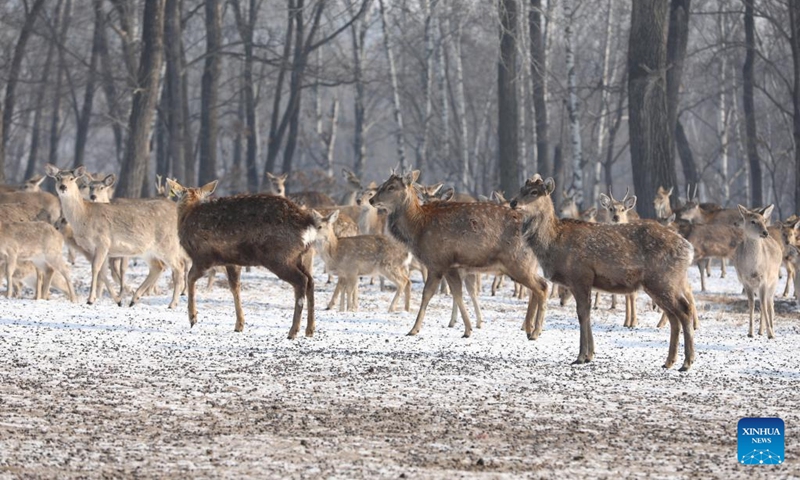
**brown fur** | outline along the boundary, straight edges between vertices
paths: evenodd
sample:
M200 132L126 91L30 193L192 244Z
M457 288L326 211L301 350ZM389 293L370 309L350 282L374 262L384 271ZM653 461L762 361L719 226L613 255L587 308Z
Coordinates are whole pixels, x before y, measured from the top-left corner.
M465 323L465 338L471 335L471 327L463 301L461 276L457 269L501 271L532 290L526 317L526 331L530 338L536 338L541 330L544 317L547 283L536 274L536 259L523 243L521 236L523 215L506 207L487 203L463 203L437 202L421 205L413 186L420 172L414 171L402 177L394 174L380 186L370 203L389 212L388 226L392 235L406 245L411 251L428 269L421 305L416 321L409 335L416 335L420 331L427 306L441 279L446 276ZM536 313L536 330L531 321Z
M37 213L37 217L42 221L49 223L55 222L61 215L61 208L57 197L47 192L23 192L14 192L0 193L0 205L4 205L14 203L24 203L28 205L28 208L34 209L42 213Z
M705 280L708 262L710 258L719 258L726 259L731 258L742 237L740 229L732 226L721 224L695 224L684 222L676 223L678 232L692 244L695 253L694 258L700 272L701 286L701 291L706 292Z
M659 187L654 200L654 205L656 212L657 219L667 219L673 214L670 203L670 197L673 191L673 187L667 190L660 186Z
M185 188L168 179L169 188L179 197L178 230L181 244L192 260L188 283L188 312L191 327L198 321L195 300L195 283L210 267L225 264L229 283L234 299L237 320L234 331L241 332L244 327L244 317L239 296L241 266L263 266L294 287L295 297L293 323L289 333L289 339L295 338L299 330L304 297L308 304L308 318L306 336L312 337L315 329L314 314L314 283L310 268L310 245L316 234L316 225L311 213L284 198L268 194L240 195L206 200L216 187L216 180L200 188Z
M577 311L580 324L580 350L576 363L582 364L594 359L594 346L590 321L592 287L614 293L629 293L642 287L667 314L671 325L670 346L665 368L670 368L677 359L678 337L682 327L684 332L685 358L681 371L689 370L694 359L694 350L692 316L694 304L685 273L692 260L692 245L676 233L654 222L646 221L617 225L588 223L576 220L559 220L556 216L550 195L555 187L552 177L543 182L541 177L537 175L527 181L510 206L526 213L524 232L529 247L535 252L546 277L571 289L577 303Z
M329 207L334 207L336 204L328 195L321 192L313 191L309 191L293 193L287 193L285 185L288 174L277 176L267 172L267 183L266 181L267 192L273 195L287 198L299 205L310 208Z

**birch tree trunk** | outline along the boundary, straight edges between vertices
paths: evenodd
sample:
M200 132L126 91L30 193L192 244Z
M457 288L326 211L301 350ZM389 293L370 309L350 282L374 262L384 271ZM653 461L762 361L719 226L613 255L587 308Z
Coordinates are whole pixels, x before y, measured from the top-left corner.
M575 70L575 60L573 46L573 13L570 0L562 0L566 23L565 33L568 98L567 106L570 126L570 140L572 152L572 179L569 189L578 208L583 210L583 166L579 111L579 103L577 95L577 82Z
M106 27L105 12L101 12L104 19L99 33L100 41L98 54L100 63L102 87L103 89L109 116L111 120L111 126L114 137L115 152L117 163L121 164L124 154L124 140L123 136L121 108L119 104L117 89L114 80L114 74L109 52L109 42Z
M750 170L751 206L761 206L763 199L762 188L761 167L757 149L757 134L754 101L754 64L756 55L754 15L754 0L744 0L745 7L744 18L746 55L743 67L743 106L746 128L746 149ZM796 2L790 2L790 15L796 15Z
M353 144L354 158L353 169L355 174L360 178L364 172L365 144L365 86L363 76L364 45L369 23L366 16L358 22L351 24L351 33L353 54L354 82L355 91L354 100L354 123ZM352 2L348 5L352 12Z
M405 145L403 120L397 75L392 46L390 30L388 22L384 0L379 0L379 4L383 30L384 47L386 52L393 98L394 116L397 130L396 130L397 154L401 171L405 171Z
M141 193L149 158L148 143L153 116L158 94L159 77L161 73L163 34L164 28L164 0L145 0L142 34L142 48L137 77L138 88L133 92L132 105L126 151L120 175L120 179L116 194L120 197L136 198L141 196Z
M462 50L463 32L463 20L459 19L456 31L455 46L456 92L456 106L460 122L460 189L465 192L470 191L470 178L471 172L469 158L468 129L465 92L463 68L463 54Z
M519 175L519 145L518 138L519 114L516 83L518 75L517 66L517 17L518 9L517 0L503 0L498 4L500 9L499 13L501 30L500 45L500 57L498 65L498 128L500 189L505 193L510 195L518 191L520 186Z
M424 114L420 144L417 149L417 163L416 168L424 169L428 160L430 137L430 123L432 112L432 99L434 54L433 29L434 23L433 19L438 2L438 0L420 0L424 21L423 43L425 47L425 64L422 74L422 81L424 104Z
M727 63L725 54L722 53L719 63L719 82L720 86L719 99L719 109L717 121L717 127L720 140L720 169L722 192L725 206L729 205L730 198L729 177L729 158L728 135L728 120L727 97L726 91L727 85ZM722 52L726 51L724 39L721 46Z
M442 150L441 157L449 161L451 140L450 137L450 117L447 84L447 75L448 57L447 52L448 44L445 38L448 38L450 27L449 17L445 14L442 19L438 19L440 37L439 46L437 54L437 80L441 103L440 110L442 126L442 134L441 138Z

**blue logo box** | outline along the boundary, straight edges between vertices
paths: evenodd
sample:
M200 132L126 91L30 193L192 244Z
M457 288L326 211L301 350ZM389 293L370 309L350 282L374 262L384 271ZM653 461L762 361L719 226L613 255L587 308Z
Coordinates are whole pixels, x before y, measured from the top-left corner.
M785 430L784 421L779 418L753 418L747 417L739 420L737 428L738 448L738 454L737 459L740 464L751 465L777 465L785 462Z

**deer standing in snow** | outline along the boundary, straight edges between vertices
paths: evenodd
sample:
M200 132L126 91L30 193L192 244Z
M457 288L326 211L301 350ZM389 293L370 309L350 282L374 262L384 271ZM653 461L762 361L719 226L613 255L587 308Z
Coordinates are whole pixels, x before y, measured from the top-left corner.
M593 224L556 217L551 197L555 184L552 178L544 180L538 174L526 181L517 197L511 201L511 207L526 214L523 230L523 234L531 251L535 253L546 277L569 288L576 300L580 331L580 349L576 364L582 364L593 360L595 352L590 320L592 288L617 293L628 293L643 288L667 315L671 325L669 351L664 367L669 369L676 362L680 330L684 333L685 358L681 371L689 370L694 360L694 331L692 320L694 305L686 275L693 256L691 244L676 233L654 222L642 221L626 224Z

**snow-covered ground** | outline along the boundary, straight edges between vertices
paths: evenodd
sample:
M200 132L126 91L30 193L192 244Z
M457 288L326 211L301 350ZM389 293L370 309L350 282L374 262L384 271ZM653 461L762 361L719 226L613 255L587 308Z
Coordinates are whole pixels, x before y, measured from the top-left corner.
M497 297L489 296L489 281L484 281L481 300L487 322L468 339L462 339L462 326L449 330L450 297L435 296L420 336L407 337L419 304L421 282L414 276L411 313L385 313L393 293L362 282L359 313L323 310L333 290L320 272L316 277L317 332L313 338L286 339L292 316L292 289L263 269L242 275L246 331L235 334L232 299L221 276L211 292L199 281L199 324L189 330L185 296L177 310L169 311L166 275L161 279L162 295L145 298L133 308L116 306L107 296L94 305L87 305L89 269L82 259L73 270L81 302L72 305L60 294L50 301L0 299L0 477L147 476L171 477L348 478L573 478L578 477L725 478L788 477L800 475L800 327L796 305L783 299L776 300L776 339L747 338L746 304L732 268L724 280L715 269L707 294L696 294L702 323L696 334L697 359L690 373L678 373L684 350L674 370L661 369L667 353L668 329L655 329L659 315L649 310L644 293L639 299L640 326L632 331L622 327L624 308L608 311L608 294L592 313L597 354L594 363L573 367L578 349L578 328L573 303L564 308L551 298L542 337L529 342L520 329L526 303L512 298L509 282ZM743 416L780 416L786 421L786 464L766 467L743 466L736 463L736 423ZM143 267L134 267L134 284L144 278ZM696 293L700 288L697 270L690 270Z

